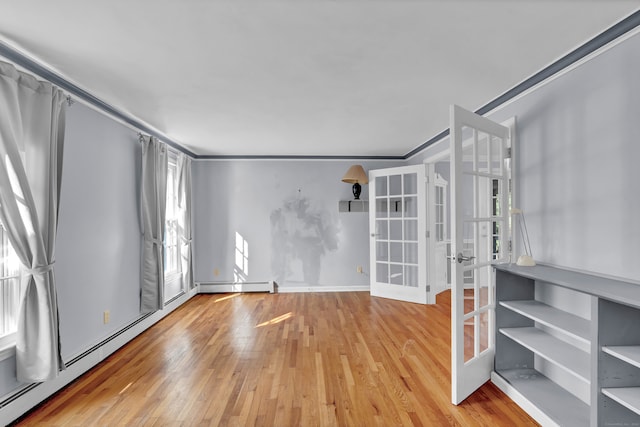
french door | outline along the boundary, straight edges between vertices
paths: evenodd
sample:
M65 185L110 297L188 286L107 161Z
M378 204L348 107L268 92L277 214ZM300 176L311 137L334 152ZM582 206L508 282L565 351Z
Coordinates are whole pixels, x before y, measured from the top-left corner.
M506 160L510 154L510 129L455 105L450 109L451 183L452 300L452 403L458 404L489 379L493 368L495 349L495 284L492 263L508 262L509 216L509 191L512 165Z
M418 303L427 304L426 241L425 165L418 165L369 171L370 233L371 237L370 252L371 279L370 294L376 296Z

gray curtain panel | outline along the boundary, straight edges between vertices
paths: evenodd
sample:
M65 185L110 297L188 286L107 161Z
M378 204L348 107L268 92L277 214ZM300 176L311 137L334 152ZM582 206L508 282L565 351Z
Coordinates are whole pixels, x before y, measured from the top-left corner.
M179 224L179 230L181 242L181 268L184 290L192 289L194 285L193 278L192 251L192 229L191 225L192 209L192 190L191 159L186 154L180 153L177 157L178 189L178 206L180 210Z
M167 145L152 137L141 136L142 152L141 201L141 225L143 237L143 252L141 290L141 313L148 313L162 309L164 305L164 247L166 196L168 157Z
M55 378L63 367L60 350L58 309L54 275L55 247L62 166L62 158L65 123L65 96L59 89L18 71L10 64L0 63L0 178L0 219L6 228L11 243L23 266L21 303L17 329L16 348L17 379L22 382L41 382Z

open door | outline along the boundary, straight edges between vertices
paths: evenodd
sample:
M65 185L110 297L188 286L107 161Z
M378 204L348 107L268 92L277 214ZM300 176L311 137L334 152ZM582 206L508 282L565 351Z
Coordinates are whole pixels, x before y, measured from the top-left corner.
M371 282L370 291L372 296L376 296L418 303L427 303L426 240L425 185L425 165L418 165L369 171L370 232L371 236L370 252Z
M452 328L452 402L457 405L488 380L494 364L495 342L495 284L492 263L508 262L510 164L510 129L457 106L453 105L450 111L451 196Z

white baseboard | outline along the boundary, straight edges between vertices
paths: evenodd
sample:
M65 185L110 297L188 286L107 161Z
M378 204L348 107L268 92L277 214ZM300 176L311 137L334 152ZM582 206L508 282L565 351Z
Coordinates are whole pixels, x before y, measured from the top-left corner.
M0 425L6 425L24 415L30 410L97 365L113 353L183 304L197 293L197 287L170 302L163 310L157 311L132 323L95 346L85 353L74 358L69 362L66 370L62 371L56 379L42 383L29 385L10 394L0 403Z
M202 282L198 283L199 293L222 293L245 292L265 292L274 293L275 287L273 281L267 281L263 282L239 282L235 283L217 282Z
M278 286L277 293L304 293L327 292L353 292L364 291L369 292L371 286L367 285L362 285L358 286Z

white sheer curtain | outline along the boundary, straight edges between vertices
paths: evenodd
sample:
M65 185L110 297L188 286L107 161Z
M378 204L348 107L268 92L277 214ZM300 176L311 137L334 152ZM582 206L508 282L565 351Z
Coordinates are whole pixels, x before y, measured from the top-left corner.
M12 245L23 266L21 303L17 329L16 348L17 379L21 382L41 382L55 378L64 367L60 352L58 309L53 267L55 262L55 245L60 189L65 121L65 95L49 83L38 81L33 77L18 71L12 65L0 62L0 219L5 227Z
M191 224L192 208L191 204L192 194L191 159L183 153L179 153L177 159L178 187L178 206L180 210L180 215L178 221L181 245L180 247L181 269L184 290L189 290L194 286L193 279L192 252L192 229Z
M164 304L164 249L163 245L165 230L167 171L168 162L167 145L152 137L141 136L142 150L141 205L141 224L143 236L143 251L141 291L141 313L147 313L162 309Z

